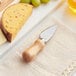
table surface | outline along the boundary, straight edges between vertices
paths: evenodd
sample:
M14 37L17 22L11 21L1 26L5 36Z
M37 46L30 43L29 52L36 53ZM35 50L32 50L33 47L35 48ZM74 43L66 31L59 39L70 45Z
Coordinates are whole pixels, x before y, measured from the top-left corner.
M0 63L0 76L75 76L76 66L76 60L75 62L76 58L76 33L75 31L71 31L75 29L76 31L76 25L73 29L72 26L73 25L70 25L64 21L62 17L58 17L59 15L60 12L59 11L63 8L64 10L64 7L62 7L66 4L65 3L59 8L58 8L55 13L51 14L49 14L40 24L39 23L37 27L33 28L33 30L29 32L30 33L26 36L26 40L25 47L26 48L32 44L38 37L41 31L48 27L54 25L52 24L57 24L57 30L55 34L52 39L48 42L43 51L38 55L34 61L28 64L23 61L21 57L20 52L19 53L18 49L11 49L10 53L7 53L7 55L5 55L2 59ZM56 15L56 12L57 12L58 15ZM76 22L74 23L75 25L76 23ZM64 14L60 15L61 16ZM68 16L67 19L68 21ZM73 22L68 22L71 23ZM23 48L18 48L21 49ZM62 22L61 20L62 18ZM68 24L68 28L67 26Z

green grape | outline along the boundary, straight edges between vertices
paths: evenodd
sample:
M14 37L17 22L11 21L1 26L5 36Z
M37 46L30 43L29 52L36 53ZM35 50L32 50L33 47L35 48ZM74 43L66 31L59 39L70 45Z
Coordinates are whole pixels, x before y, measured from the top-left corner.
M32 0L32 4L36 7L40 5L41 3L41 1L39 0Z
M31 0L20 0L21 3L31 3Z
M42 3L47 3L51 0L41 0Z

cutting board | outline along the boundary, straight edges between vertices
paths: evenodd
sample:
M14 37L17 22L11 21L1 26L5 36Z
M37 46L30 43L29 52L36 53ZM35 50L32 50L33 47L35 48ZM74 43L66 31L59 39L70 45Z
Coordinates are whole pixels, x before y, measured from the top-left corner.
M5 9L8 5L14 1L15 0L1 0L0 3L0 12L4 10L2 9Z

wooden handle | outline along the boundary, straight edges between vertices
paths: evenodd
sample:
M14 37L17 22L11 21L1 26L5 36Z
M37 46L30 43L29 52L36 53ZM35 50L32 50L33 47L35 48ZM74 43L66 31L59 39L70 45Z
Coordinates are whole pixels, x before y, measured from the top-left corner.
M22 53L23 59L27 62L28 62L32 61L39 52L44 48L45 44L42 40L38 39L39 40L36 40L34 44L27 49Z

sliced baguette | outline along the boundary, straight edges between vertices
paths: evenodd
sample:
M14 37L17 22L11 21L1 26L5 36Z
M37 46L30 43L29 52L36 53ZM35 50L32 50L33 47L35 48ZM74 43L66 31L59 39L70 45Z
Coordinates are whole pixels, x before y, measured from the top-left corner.
M9 42L11 42L13 39L14 41L14 39L21 28L27 20L31 14L32 13L32 9L33 9L32 5L23 3L17 3L19 4L15 4L7 8L4 12L2 16L2 27L1 25L2 30L6 37ZM29 25L29 27L30 27L30 26Z

